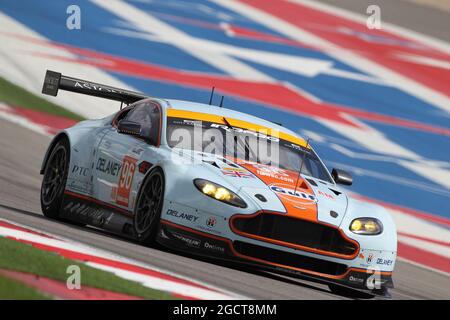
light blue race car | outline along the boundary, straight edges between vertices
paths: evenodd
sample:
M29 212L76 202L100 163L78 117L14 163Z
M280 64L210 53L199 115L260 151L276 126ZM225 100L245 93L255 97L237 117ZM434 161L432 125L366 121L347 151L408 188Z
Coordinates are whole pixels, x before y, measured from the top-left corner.
M333 292L352 296L371 295L389 296L388 289L393 287L392 274L396 260L397 242L396 227L386 209L350 198L338 185L352 185L352 178L347 172L333 168L331 175L308 141L280 125L253 116L228 109L199 103L149 97L142 94L65 76L48 70L44 82L43 93L56 96L59 89L120 101L127 106L114 114L103 119L83 121L57 134L50 144L42 165L41 205L44 216L105 229L150 245L155 243L194 254L228 260L293 276L307 277L328 284Z

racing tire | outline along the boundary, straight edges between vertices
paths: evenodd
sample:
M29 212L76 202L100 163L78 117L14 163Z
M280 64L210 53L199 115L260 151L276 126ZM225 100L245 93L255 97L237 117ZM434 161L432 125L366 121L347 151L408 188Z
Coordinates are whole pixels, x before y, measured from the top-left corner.
M60 214L60 209L62 204L63 196L68 174L70 158L70 147L67 138L63 138L57 142L51 153L45 166L40 195L41 207L44 216L53 219L58 219Z
M341 296L354 299L370 299L374 298L374 295L364 292L358 290L354 290L340 285L330 284L328 286L331 292L340 296Z
M141 187L138 195L134 212L134 228L139 242L145 245L152 246L156 246L156 238L159 227L162 208L164 200L165 180L163 170L159 167L155 167L148 175L145 179Z

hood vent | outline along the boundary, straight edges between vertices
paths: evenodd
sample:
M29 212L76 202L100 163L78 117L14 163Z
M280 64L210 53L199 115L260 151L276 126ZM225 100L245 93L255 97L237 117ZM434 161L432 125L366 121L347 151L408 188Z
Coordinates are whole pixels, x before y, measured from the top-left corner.
M219 161L219 163L225 164L230 167L237 168L239 168L240 167L231 161L223 157L207 157L202 154L198 154L203 157L202 158L201 160L205 163L211 164L212 165L218 168L222 168L217 164L217 161Z
M314 180L306 178L306 179L310 184L314 186L318 186L316 182Z
M225 163L229 166L236 168L238 168L240 167L233 162L225 158L224 158L222 159L224 163Z
M259 200L263 202L267 202L267 200L263 195L259 194L255 194L255 197Z
M215 161L202 160L203 162L211 165L215 167L220 169L220 168Z
M329 188L330 192L331 191L338 196L341 194L342 194L342 192Z
M308 185L304 182L306 181L302 181L301 185L300 185L297 187L303 189L308 190L309 189Z

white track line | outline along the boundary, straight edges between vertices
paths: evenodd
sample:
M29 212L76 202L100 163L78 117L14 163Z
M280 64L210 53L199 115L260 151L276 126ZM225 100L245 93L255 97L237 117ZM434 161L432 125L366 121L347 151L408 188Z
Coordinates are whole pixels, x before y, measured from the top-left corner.
M13 108L3 103L0 103L0 119L2 119L28 129L34 132L50 137L54 136L48 132L49 128L43 125L38 124L25 117L21 115L15 114L12 111Z
M223 300L234 299L227 295L209 290L191 286L185 284L174 282L164 279L147 275L143 275L139 273L96 263L94 262L86 262L89 266L109 272L113 273L118 276L125 279L137 282L147 287L159 290L177 293L187 296L200 299L217 300Z
M195 286L159 278L152 276L105 265L100 264L96 262L88 262L87 264L91 266L112 272L123 278L139 282L148 287L166 291L185 296L201 299L225 300L230 299L248 299L247 297L241 296L181 275L170 272L120 256L110 252L98 249L79 243L70 240L66 240L54 235L47 234L53 238L48 238L31 233L0 226L0 236L9 237L34 243L49 246L93 256L117 261L159 272L177 278L188 281L203 287L212 288L210 290ZM48 234L44 231L27 227L4 219L0 219L9 223L41 233Z

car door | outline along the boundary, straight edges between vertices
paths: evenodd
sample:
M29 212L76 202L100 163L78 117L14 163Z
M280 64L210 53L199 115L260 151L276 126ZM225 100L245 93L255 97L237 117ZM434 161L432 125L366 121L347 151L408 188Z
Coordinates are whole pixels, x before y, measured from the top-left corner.
M109 131L104 137L98 147L97 158L95 168L95 175L97 195L97 199L110 205L120 211L124 211L129 214L132 212L138 184L142 178L143 172L139 172L139 166L143 163L149 163L149 159L143 159L145 151L159 146L159 141L161 121L161 108L156 102L145 100L127 108L117 115ZM137 135L126 132L120 132L117 125L124 120L140 124L141 128L141 134Z

